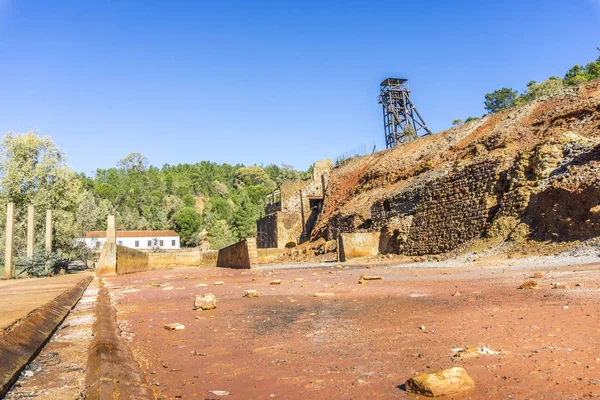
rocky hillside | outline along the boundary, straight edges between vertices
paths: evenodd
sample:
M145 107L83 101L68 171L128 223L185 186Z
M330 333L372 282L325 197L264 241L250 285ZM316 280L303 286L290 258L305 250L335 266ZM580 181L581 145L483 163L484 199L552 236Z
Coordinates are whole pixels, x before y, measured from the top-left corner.
M560 95L534 101L395 148L352 160L333 171L321 216L311 238L313 245L336 238L338 233L360 231L382 231L380 252L410 255L439 254L471 246L478 241L491 241L500 245L528 242L571 242L600 236L600 79L563 90Z

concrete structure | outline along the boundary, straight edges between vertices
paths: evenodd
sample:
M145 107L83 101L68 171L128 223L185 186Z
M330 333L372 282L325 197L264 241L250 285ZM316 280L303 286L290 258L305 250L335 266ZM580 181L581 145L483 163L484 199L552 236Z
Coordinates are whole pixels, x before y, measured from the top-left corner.
M149 268L149 262L148 253L132 249L115 243L118 239L118 235L114 228L114 216L109 216L107 225L109 229L105 232L97 232L104 233L104 243L100 254L97 271L97 276L118 275L130 273L147 271Z
M46 214L46 221L45 244L45 248L47 253L50 253L52 250L52 211L47 209Z
M338 237L338 244L337 248L339 261L346 261L352 259L352 258L374 256L379 254L379 245L381 233L379 232L357 232L355 233L341 233Z
M216 250L203 251L200 249L192 249L169 250L162 252L156 252L148 253L149 265L149 269L157 269L177 266L192 267L215 267L217 264L218 251Z
M236 268L245 268L249 269L254 267L258 262L258 257L256 245L256 240L252 238L247 239L218 250L217 267Z
M9 279L13 277L14 255L14 230L15 214L14 203L7 203L6 233L6 234L4 276L5 279Z
M308 240L321 212L326 188L329 182L329 174L334 165L332 159L326 159L314 163L312 179L301 182L292 182L285 184L265 198L265 216L257 220L257 247L262 248L284 248L290 242L297 244Z
M34 206L30 205L28 208L28 214L27 237L27 257L29 258L33 257L35 240L35 211Z
M178 234L174 230L152 231L114 231L114 220L111 228L106 231L92 231L86 232L85 238L78 239L85 241L87 248L101 248L106 242L110 241L122 246L140 250L145 250L158 249L169 250L180 249L180 239ZM114 232L114 237L108 238L106 232Z

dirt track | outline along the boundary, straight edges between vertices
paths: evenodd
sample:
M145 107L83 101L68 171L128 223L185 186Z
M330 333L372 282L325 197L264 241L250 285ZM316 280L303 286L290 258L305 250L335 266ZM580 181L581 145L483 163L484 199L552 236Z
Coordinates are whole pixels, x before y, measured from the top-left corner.
M545 268L527 267L400 269L381 267L321 268L239 271L216 269L191 269L153 272L107 279L125 336L159 398L219 398L209 390L229 390L229 398L258 399L276 398L329 399L408 398L402 385L412 374L459 365L464 366L476 382L477 388L463 398L547 398L562 399L600 396L600 326L597 319L600 314L600 264ZM503 353L469 358L453 357L452 348L488 346ZM194 295L214 292L218 300L217 310L192 311ZM542 270L547 276L538 280L541 290L516 290L535 270ZM383 276L384 280L359 285L357 281L362 274ZM162 325L174 322L185 324L184 331L166 331ZM242 298L245 288L260 291L259 298ZM570 289L550 289L551 282L570 282ZM334 292L335 297L313 297L314 292ZM273 279L282 279L281 285L269 285ZM214 281L225 281L223 286L213 286Z

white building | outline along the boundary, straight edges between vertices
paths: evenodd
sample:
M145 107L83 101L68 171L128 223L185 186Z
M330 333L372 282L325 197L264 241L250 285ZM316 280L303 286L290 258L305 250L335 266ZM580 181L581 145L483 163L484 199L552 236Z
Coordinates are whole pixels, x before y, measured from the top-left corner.
M180 239L178 234L172 230L166 230L162 231L116 231L116 244L139 250L164 249L167 250L180 248ZM106 241L106 231L90 231L86 233L84 240L88 248L101 248Z

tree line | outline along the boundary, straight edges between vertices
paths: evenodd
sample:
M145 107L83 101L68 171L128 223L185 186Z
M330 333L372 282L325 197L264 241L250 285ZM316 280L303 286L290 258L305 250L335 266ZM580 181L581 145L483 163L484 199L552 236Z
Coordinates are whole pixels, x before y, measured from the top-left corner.
M517 90L509 88L502 88L486 94L484 100L484 109L490 114L498 112L520 104L525 104L541 97L554 95L561 91L564 87L572 86L600 78L600 56L594 61L590 62L585 65L575 65L566 72L563 78L553 76L546 80L539 83L533 80L528 83L525 92L520 95ZM453 120L452 124L456 126L478 119L477 117L469 117L464 121L460 119ZM600 46L597 50L600 51Z
M112 168L100 169L89 175L76 173L68 167L65 155L49 137L42 137L35 132L17 134L8 132L4 137L0 147L0 223L5 226L5 211L7 202L14 202L17 210L15 229L15 247L20 254L26 248L26 214L28 205L36 206L36 249L42 252L44 229L44 211L51 208L54 214L54 229L53 248L66 259L79 259L74 241L88 231L105 230L107 215L115 215L117 230L163 230L172 229L178 232L183 246L194 246L207 239L212 248L218 248L254 235L263 198L282 183L306 179L308 172L299 171L288 165L253 166L222 164L206 161L190 164L165 165L160 168L150 165L148 159L139 153L128 154ZM5 233L3 228L0 234L0 246L4 247Z

